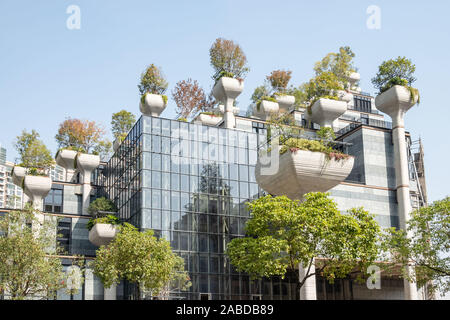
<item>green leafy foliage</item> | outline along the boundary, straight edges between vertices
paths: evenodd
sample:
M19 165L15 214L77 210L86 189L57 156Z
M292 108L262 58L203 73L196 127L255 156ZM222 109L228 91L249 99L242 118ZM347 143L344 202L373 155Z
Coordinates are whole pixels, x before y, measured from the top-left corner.
M130 112L125 110L122 110L113 114L112 113L111 126L111 130L113 135L115 139L119 139L123 141L127 134L132 128L135 122L136 122L136 118L134 114Z
M126 280L137 285L139 294L138 299L140 299L140 294L141 290L149 292L153 296L165 291L170 291L175 286L181 290L187 289L190 285L188 274L184 269L184 263L183 259L172 252L170 244L167 240L154 237L152 229L141 232L132 225L126 223L119 228L121 229L113 241L107 246L101 246L97 251L97 256L93 264L94 270L94 274L98 276L106 288L118 283L121 279Z
M25 130L23 130L21 135L16 137L15 147L20 157L21 164L18 166L22 166L29 169L27 173L31 175L46 175L48 171L54 163L54 161L50 151L45 145L39 138L39 134L33 129L30 134Z
M435 202L430 206L421 208L412 212L410 219L407 223L406 230L396 230L392 227L385 235L384 248L386 252L391 254L386 256L386 260L390 262L390 267L394 267L397 265L414 267L415 271L415 275L404 273L403 277L409 281L416 281L419 287L426 285L430 292L435 292L438 288L442 295L450 291L450 197L446 197L445 199Z
M88 213L95 217L100 216L101 216L100 212L117 212L117 208L115 204L110 200L104 197L100 197L91 202L88 208Z
M86 225L87 230L91 230L94 226L96 224L103 224L120 225L121 223L120 219L114 215L108 214L105 216L104 216L96 218L91 218Z
M314 69L316 76L320 75L324 73L331 73L335 75L338 80L340 84L344 89L348 89L348 77L351 72L355 72L356 68L354 65L353 59L355 55L349 46L339 47L339 52L335 53L333 52L328 54L320 61L316 63Z
M236 43L231 40L221 38L217 38L210 49L210 62L215 71L215 72L212 78L216 83L222 76L241 79L244 79L249 70L247 66L247 59L241 47Z
M152 63L141 75L140 84L137 86L142 97L147 93L163 95L167 89L168 84L159 68Z
M321 274L331 282L336 278L346 276L356 268L362 269L374 262L379 252L378 242L380 235L380 228L372 216L362 208L352 209L346 214L340 213L335 202L324 193L314 192L306 194L303 202L295 201L283 196L278 197L266 196L249 202L248 206L251 212L251 216L246 225L246 237L234 239L228 244L226 253L238 271L249 273L253 279L265 277L278 276L284 277L287 271L291 271L298 276L297 268L300 262L309 273L302 279L298 279L298 292L306 279L316 274ZM316 271L312 266L315 258Z
M67 276L63 271L61 259L55 255L65 254L58 242L55 241L57 220L53 217L45 217L44 221L39 221L36 216L42 213L32 209L31 205L27 205L23 211L12 211L0 217L0 294L7 294L14 300L21 300L31 298L53 299L56 295L57 290L66 288ZM79 290L71 287L70 292L74 294Z

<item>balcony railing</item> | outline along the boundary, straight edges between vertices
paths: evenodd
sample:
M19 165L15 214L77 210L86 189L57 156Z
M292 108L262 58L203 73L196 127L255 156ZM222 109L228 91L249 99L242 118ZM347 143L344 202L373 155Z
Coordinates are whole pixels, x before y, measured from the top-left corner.
M363 125L380 128L388 129L392 129L392 123L387 121L367 118L363 118L357 121L358 122L351 123L347 126L341 129L336 132L336 137L339 137Z

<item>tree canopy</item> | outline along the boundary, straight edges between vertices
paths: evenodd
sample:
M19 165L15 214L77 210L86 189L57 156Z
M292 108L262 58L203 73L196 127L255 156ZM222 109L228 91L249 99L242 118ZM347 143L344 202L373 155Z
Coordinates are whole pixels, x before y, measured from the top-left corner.
M160 68L152 64L147 67L143 73L141 74L140 83L138 87L140 94L143 95L147 93L163 95L167 89L168 84Z
M45 145L39 138L39 133L34 130L29 133L25 130L23 130L21 135L16 137L15 147L20 157L21 164L20 165L30 169L49 169L54 163L54 161L50 151Z
M317 274L321 274L332 282L334 278L346 276L356 267L364 271L366 266L374 262L379 253L379 247L377 243L380 235L380 228L372 216L366 211L361 208L353 209L346 214L340 213L335 202L324 193L306 193L304 202L290 199L284 196L274 197L269 195L252 201L248 205L251 212L251 216L246 225L246 237L233 239L229 244L226 251L233 265L240 271L249 273L252 278L258 278L274 276L284 277L289 270L297 277L298 293L308 277ZM304 279L299 279L296 270L300 263L308 271ZM313 268L315 258L316 269Z
M172 96L177 106L177 116L183 118L188 118L193 116L198 111L205 111L210 109L214 106L214 101L212 101L211 96L207 97L203 89L196 80L189 79L187 80L182 80L178 82L172 92Z
M103 156L107 155L111 149L111 143L108 139L104 138L105 130L94 121L76 119L68 118L59 125L58 133L56 134L55 138L60 148L67 148L82 152L89 153L99 154Z
M12 211L0 217L0 293L9 294L11 299L20 300L28 298L54 298L58 289L68 289L73 294L77 292L79 286L70 288L66 286L69 275L64 274L61 259L55 256L64 252L56 240L56 219L47 217L41 222L36 217L36 211L28 204L23 211Z
M244 79L249 70L247 66L247 58L241 47L236 43L234 41L221 38L217 38L211 47L209 52L210 54L210 62L215 71L215 72L212 78L216 81L223 76Z
M134 123L136 122L136 118L134 114L130 112L125 110L120 111L112 114L111 125L111 130L113 135L115 139L119 139L124 140L129 131L133 128Z
M416 67L411 60L400 56L396 59L392 59L385 61L380 65L377 73L375 77L371 79L372 83L379 91L381 93L389 89L394 85L411 86L416 80L414 74Z
M100 279L105 287L110 287L114 284L118 283L121 279L126 280L137 285L139 294L138 299L140 299L140 293L141 289L155 296L166 289L169 284L176 285L178 289L183 290L190 286L188 274L184 270L184 263L183 259L172 252L170 244L167 240L154 237L152 230L146 230L142 232L130 224L126 223L120 227L119 232L111 243L107 246L101 246L97 251L97 256L93 264L94 268L94 272Z
M432 205L415 210L411 213L411 217L407 224L406 230L396 230L392 228L385 236L385 241L386 251L390 254L385 258L394 266L399 264L403 266L412 266L415 270L415 275L402 274L407 280L417 282L419 287L426 285L429 291L434 292L438 289L442 295L450 291L450 196L444 199L433 203Z

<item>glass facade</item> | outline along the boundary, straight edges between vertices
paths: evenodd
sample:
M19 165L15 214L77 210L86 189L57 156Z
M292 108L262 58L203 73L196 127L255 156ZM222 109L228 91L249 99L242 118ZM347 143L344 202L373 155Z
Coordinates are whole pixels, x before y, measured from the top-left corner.
M245 205L247 201L259 197L263 192L257 185L254 172L257 159L257 147L265 143L266 129L253 125L253 132L233 130L147 116L141 116L119 149L107 164L102 168L98 177L98 185L105 185L100 192L116 202L121 220L129 222L142 229L153 229L157 236L163 237L170 241L172 247L185 261L185 269L189 271L193 286L186 292L177 292L175 296L187 299L198 299L206 294L212 299L249 299L261 297L269 299L288 298L290 292L288 280L275 279L271 280L251 282L248 276L238 273L231 267L224 254L225 245L234 238L245 235L244 229L249 213Z

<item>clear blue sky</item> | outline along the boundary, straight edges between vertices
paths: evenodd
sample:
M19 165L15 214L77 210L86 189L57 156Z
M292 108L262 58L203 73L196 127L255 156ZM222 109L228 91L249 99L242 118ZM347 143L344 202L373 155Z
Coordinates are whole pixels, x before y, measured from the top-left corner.
M246 89L239 99L241 108L246 108L252 91L274 68L288 68L293 71L292 84L298 85L311 77L313 64L329 52L337 50L339 46L349 45L357 55L355 60L362 77L361 84L363 91L374 92L370 80L383 60L402 55L411 58L417 67L417 81L415 85L420 89L422 101L421 105L412 109L406 117L406 124L414 139L422 137L425 147L426 172L430 199L436 200L449 194L450 171L447 164L450 154L448 133L450 115L448 99L450 36L449 1L334 1L266 0L212 1L94 1L90 0L52 1L40 1L2 0L0 4L0 143L8 149L8 159L13 161L16 156L13 146L14 138L24 129L36 129L52 151L57 151L54 137L59 123L69 116L94 120L109 128L110 114L125 108L139 115L137 86L139 75L148 64L155 63L162 68L170 84L169 91L177 81L190 77L199 81L207 91L212 85L208 51L215 38L223 37L235 40L242 46L248 58L251 70L245 82ZM67 7L73 4L81 8L81 30L66 29ZM381 10L381 30L371 30L366 27L368 5L378 5ZM174 117L174 103L169 99L169 105L163 116Z

